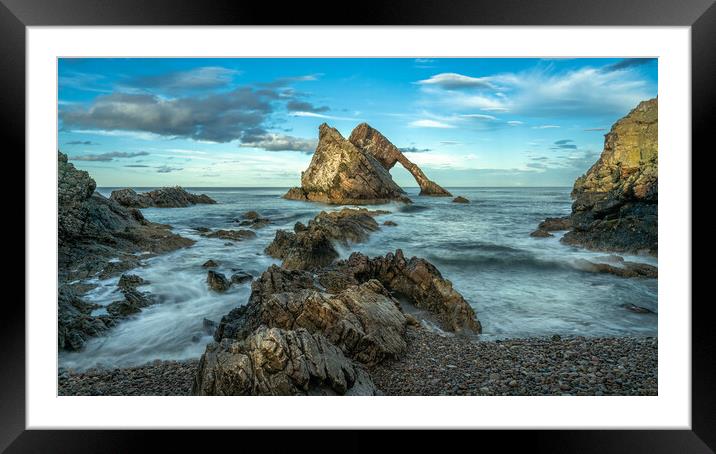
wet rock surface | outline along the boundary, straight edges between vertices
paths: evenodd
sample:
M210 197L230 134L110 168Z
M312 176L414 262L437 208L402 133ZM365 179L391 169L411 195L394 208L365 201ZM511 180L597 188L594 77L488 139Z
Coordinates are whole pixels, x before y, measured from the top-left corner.
M217 238L226 240L239 241L256 238L256 233L250 230L241 229L237 230L231 230L220 229L201 235L210 238Z
M207 271L207 283L210 289L222 293L228 290L232 282L228 280L224 274L211 270Z
M142 208L157 207L162 208L185 207L191 206L197 204L214 204L217 202L204 194L191 194L178 185L174 187L165 187L143 193L138 193L131 189L127 188L111 191L110 199L115 201L122 206L133 208Z
M334 261L339 255L333 243L337 242L345 246L351 244L366 241L370 233L380 229L374 217L388 212L383 211L371 211L364 209L343 208L342 210L333 212L322 212L309 222L307 226L300 223L295 224L294 233L283 230L277 231L274 240L265 250L268 255L282 260L283 268L307 270L317 269L328 265Z
M582 259L577 259L575 264L578 268L584 271L600 273L607 273L626 278L658 278L658 267L643 263L631 262L622 260L619 265L613 265L606 263L597 263Z
M193 245L194 241L172 233L169 226L148 222L139 210L125 207L95 192L96 184L87 172L78 170L67 160L67 156L58 151L58 253L59 281L63 282L95 276L99 273L101 277L110 277L137 266L138 258L132 254L143 252L150 252L146 257Z
M452 201L453 203L457 203L464 204L470 203L469 200L464 197L460 196L456 196Z

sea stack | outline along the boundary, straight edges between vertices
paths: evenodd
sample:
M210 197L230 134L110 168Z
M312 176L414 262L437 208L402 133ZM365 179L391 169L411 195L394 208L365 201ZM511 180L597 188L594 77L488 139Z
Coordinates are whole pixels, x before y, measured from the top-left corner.
M655 98L641 103L627 115L615 123L605 138L604 149L599 159L585 174L576 180L572 193L574 201L570 218L572 230L565 234L562 241L567 244L582 246L591 249L656 255L658 250L658 100Z
M429 179L427 177L417 165L412 162L393 144L381 133L366 123L360 123L352 132L349 138L350 142L366 154L370 155L377 159L383 166L387 170L392 169L398 161L414 178L421 189L420 196L451 196L451 193Z
M410 202L404 191L393 181L387 169L372 155L364 153L343 137L335 128L323 123L319 128L319 142L307 171L302 172L301 187L290 189L284 198L296 200L305 200L333 204L380 204L392 201Z

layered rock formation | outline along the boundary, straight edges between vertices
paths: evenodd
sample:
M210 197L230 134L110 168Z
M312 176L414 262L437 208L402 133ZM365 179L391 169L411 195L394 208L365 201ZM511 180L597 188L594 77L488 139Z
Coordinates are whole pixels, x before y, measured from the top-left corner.
M252 291L247 304L236 308L221 319L214 334L216 342L210 345L202 358L193 393L203 394L372 394L376 392L362 366L370 368L387 359L399 358L407 348L406 326L420 324L414 317L403 312L397 296L407 298L413 304L436 316L446 330L457 332L480 332L480 324L470 306L433 265L420 258L405 259L401 250L383 257L369 258L356 252L347 260L311 272L272 266L252 283ZM323 373L307 380L304 372L297 379L294 370L323 362L338 361L347 372L347 386L327 385ZM287 348L296 336L325 346L318 352ZM286 359L276 366L266 367L266 355L269 350ZM272 333L269 347L256 341L257 337L265 339L268 332ZM362 379L351 382L352 375Z
M395 164L400 163L414 177L420 188L420 195L431 196L452 196L449 192L428 178L417 165L413 163L395 146L381 133L366 123L360 123L352 132L349 138L350 142L366 154L372 155L388 170L392 169Z
M282 267L290 269L298 269L307 270L320 268L329 264L338 257L338 253L333 244L334 241L345 245L365 241L370 233L379 229L378 223L374 220L374 216L387 213L383 211L371 211L364 209L356 209L345 208L334 212L322 212L309 222L307 226L300 223L295 224L294 232L278 230L273 241L265 250L268 255L282 260Z
M289 199L313 201L334 204L380 204L395 200L410 202L405 193L392 179L388 171L371 155L364 153L347 140L335 129L324 123L319 128L319 142L307 171L302 172L300 188L292 188L284 197Z
M345 357L339 348L330 343L323 335L302 329L288 331L276 328L261 327L242 341L226 339L219 343L212 343L207 346L206 353L202 356L192 389L193 395L377 395L377 389L364 369Z
M651 254L656 255L658 248L658 100L655 98L641 103L626 116L615 123L605 138L604 149L598 161L582 176L576 180L572 193L574 199L570 220L572 230L563 236L562 241L568 244L583 246L589 249Z
M186 207L198 204L214 204L217 202L204 194L197 195L189 193L181 187L176 186L174 187L165 187L143 193L137 193L133 190L128 188L112 191L110 198L125 207L138 208L160 207L164 208L175 207Z
M95 191L96 184L87 172L78 170L68 161L65 154L58 152L58 260L60 281L89 277L101 271L104 278L137 265L137 259L134 253L147 251L154 254L166 252L190 245L195 242L172 233L169 226L152 223L146 220L139 210L122 206L113 200L106 198ZM108 262L113 258L120 258L118 262Z

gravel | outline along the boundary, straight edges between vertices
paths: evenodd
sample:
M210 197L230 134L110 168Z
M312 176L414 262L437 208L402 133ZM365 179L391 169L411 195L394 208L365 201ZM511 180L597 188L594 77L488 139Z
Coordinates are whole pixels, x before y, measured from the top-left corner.
M647 337L590 338L579 337L514 339L502 341L487 341L457 336L440 334L426 329L409 327L407 333L408 349L400 360L384 362L372 368L370 373L376 385L387 395L657 395L657 339ZM189 395L198 360L182 361L155 361L143 366L118 369L96 369L80 372L61 370L58 375L59 395Z
M591 338L582 337L513 339L502 341L478 341L465 337L441 335L422 328L409 328L407 333L408 351L399 361L381 363L370 371L376 385L387 395L639 395L657 395L657 338L643 337Z
M198 366L198 359L185 361L163 361L157 360L142 366L127 368L105 369L92 369L81 372L74 372L61 369L58 374L58 395L89 395L102 396L106 395L145 396L152 395L167 396L190 395L192 382Z

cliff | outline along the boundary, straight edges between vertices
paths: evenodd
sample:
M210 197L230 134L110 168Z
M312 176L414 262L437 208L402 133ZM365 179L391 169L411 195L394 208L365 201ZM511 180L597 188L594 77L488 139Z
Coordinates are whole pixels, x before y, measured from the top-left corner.
M627 115L615 123L605 138L604 149L599 159L586 173L575 181L572 194L574 200L570 220L572 230L564 235L562 242L569 244L583 246L590 249L634 253L645 253L656 255L658 248L658 100L655 98L641 103Z

